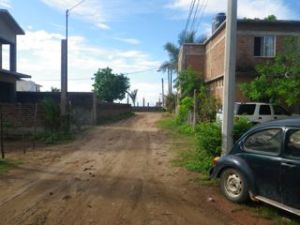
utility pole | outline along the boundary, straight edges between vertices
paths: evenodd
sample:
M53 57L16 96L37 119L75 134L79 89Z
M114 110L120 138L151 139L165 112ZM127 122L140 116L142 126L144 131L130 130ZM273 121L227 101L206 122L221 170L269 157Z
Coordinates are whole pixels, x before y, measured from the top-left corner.
M226 21L226 31L225 38L226 36L225 49L225 63L224 67L225 71L224 75L223 96L223 110L222 133L222 155L227 154L231 150L233 143L232 135L233 131L234 108L235 94L235 90L236 86L235 82L236 60L236 41L237 19L237 0L228 0L227 16Z
M61 43L61 115L64 116L66 115L67 109L67 102L68 96L67 98L68 88L68 29L69 21L68 23L70 11L84 2L86 0L83 0L79 2L72 7L66 10L65 15L65 38Z
M164 80L162 77L162 107L164 107Z

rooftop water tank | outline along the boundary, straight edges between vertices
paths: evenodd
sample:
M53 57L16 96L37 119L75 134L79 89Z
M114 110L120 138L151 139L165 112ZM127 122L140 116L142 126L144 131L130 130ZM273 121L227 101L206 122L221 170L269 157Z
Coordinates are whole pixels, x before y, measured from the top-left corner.
M219 13L213 18L212 25L212 34L216 31L219 26L226 20L226 14L224 13Z

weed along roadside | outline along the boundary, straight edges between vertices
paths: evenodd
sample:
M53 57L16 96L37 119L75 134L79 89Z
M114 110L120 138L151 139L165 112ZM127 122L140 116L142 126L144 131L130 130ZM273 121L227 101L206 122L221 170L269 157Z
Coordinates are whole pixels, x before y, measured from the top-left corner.
M196 172L198 173L198 178L192 181L196 182L199 188L204 188L213 190L212 196L207 196L210 201L215 201L214 198L216 198L220 201L230 204L221 194L219 190L219 181L209 179L209 171L211 168L213 163L214 157L219 156L221 151L221 131L220 124L213 122L199 122L193 130L192 126L185 123L179 123L175 116L171 114L165 113L161 120L159 121L158 126L167 132L171 139L171 148L176 154L175 159L172 161L174 166L178 167L182 167L189 171ZM259 203L250 202L246 204L233 204L234 207L240 208L239 210L249 211L249 214L253 214L252 216L264 219L271 222L271 224L276 224L290 225L299 224L296 217L272 207ZM253 126L249 121L241 117L238 121L235 121L234 130L234 139L236 140L247 130Z

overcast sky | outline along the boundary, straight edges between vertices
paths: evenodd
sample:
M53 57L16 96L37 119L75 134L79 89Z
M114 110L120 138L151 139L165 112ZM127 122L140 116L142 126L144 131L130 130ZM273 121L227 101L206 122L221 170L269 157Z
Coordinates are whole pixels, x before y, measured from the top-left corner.
M91 78L98 68L111 67L116 73L133 73L128 75L131 82L131 89L138 89L138 101L141 103L144 96L147 102L154 104L160 96L161 90L161 85L160 81L162 77L166 78L166 74L157 73L158 66L169 57L163 49L163 45L168 41L176 43L180 32L184 28L191 0L87 0L70 12L69 29L70 40L69 45L69 91L91 91ZM25 73L31 75L32 79L43 86L42 91L50 90L51 86L60 88L60 40L64 38L65 32L65 10L80 2L78 0L0 0L0 7L8 10L25 31L26 35L18 37L18 72ZM300 0L238 0L238 17L263 18L273 13L280 19L289 19L300 20ZM226 11L226 0L200 0L197 24L198 35L210 33L212 17L217 13Z

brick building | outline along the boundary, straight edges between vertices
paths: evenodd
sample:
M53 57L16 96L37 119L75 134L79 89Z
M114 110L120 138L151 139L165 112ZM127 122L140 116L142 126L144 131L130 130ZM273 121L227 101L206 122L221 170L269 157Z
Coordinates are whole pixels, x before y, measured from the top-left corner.
M285 37L300 35L300 21L295 21L279 20L275 21L257 20L238 20L237 25L237 51L236 74L236 101L248 101L242 94L239 87L241 83L252 81L255 77L255 66L273 59L278 52L282 51ZM223 87L224 67L225 45L225 31L226 23L222 22L215 30L210 38L207 39L204 43L198 44L184 44L181 49L179 55L178 67L179 71L187 68L190 66L202 76L203 76L208 86L211 93L221 102L223 101Z

